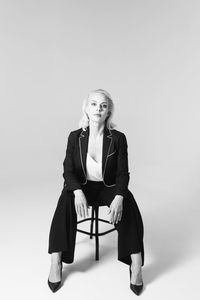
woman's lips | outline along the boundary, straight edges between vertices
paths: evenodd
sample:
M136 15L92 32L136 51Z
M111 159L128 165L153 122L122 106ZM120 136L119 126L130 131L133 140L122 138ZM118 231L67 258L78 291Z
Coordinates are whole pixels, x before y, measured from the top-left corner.
M99 114L93 114L96 116L102 116Z

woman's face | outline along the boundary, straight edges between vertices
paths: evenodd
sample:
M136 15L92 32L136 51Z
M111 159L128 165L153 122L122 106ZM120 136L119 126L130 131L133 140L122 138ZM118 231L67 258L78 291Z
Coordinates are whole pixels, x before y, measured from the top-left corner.
M88 116L90 120L91 121L99 123L104 123L106 118L108 115L108 102L105 96L99 93L91 93L89 96L88 100L88 104L86 109Z

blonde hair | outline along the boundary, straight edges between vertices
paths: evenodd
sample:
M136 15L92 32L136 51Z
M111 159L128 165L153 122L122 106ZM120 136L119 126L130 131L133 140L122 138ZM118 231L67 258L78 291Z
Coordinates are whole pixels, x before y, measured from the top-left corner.
M89 119L86 110L86 108L88 104L88 99L91 93L98 93L104 95L108 103L108 110L109 116L106 118L105 123L106 127L111 130L112 129L116 126L111 120L113 116L114 110L114 104L110 94L106 91L102 89L94 89L96 90L92 90L85 98L83 102L82 109L83 115L80 120L79 123L79 127L83 129L84 130L86 130L86 127L89 126Z

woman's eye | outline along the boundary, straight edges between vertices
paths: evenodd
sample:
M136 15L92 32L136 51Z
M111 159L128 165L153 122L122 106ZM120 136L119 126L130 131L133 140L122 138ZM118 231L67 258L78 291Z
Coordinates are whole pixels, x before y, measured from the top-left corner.
M102 108L105 109L107 108L107 105L105 104L99 106ZM94 102L93 103L92 101L91 106L96 106L98 104Z

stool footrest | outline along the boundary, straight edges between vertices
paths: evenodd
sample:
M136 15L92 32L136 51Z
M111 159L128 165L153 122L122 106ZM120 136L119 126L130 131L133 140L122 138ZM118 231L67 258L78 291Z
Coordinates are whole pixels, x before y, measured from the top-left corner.
M96 249L96 256L95 254L96 260L99 260L99 236L101 236L116 230L116 227L113 227L112 229L104 231L99 233L99 221L106 223L110 225L114 225L107 220L99 218L99 206L93 206L92 208L92 212L91 217L90 217L77 221L77 225L86 221L91 221L90 226L90 231L87 231L77 228L76 231L81 233L89 235L92 240L93 236L95 237ZM95 233L93 233L93 225L95 222Z
M77 229L77 231L88 235L97 236L95 235L101 236L111 232L117 229L113 228L111 229L101 233L95 234L97 233L92 233L79 229Z
M77 224L87 221L91 221L93 219L91 218L85 218L85 219L77 221ZM103 221L101 222L107 223L111 225L113 225L107 220L103 220L105 219L98 218L98 221Z

